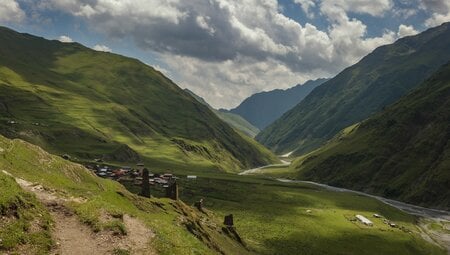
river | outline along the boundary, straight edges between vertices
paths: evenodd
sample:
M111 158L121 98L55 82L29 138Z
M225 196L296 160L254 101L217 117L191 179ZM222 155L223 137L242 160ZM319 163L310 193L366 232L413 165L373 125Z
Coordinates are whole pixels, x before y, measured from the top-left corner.
M337 187L315 182L307 181L286 179L278 178L277 181L285 183L296 183L307 184L317 186L329 191L338 192L348 192L373 198L407 213L413 215L424 218L424 219L439 222L450 222L450 212L442 210L433 209L422 207L383 197L374 195L359 191ZM450 234L438 232L429 227L428 223L420 223L419 225L422 231L421 236L430 242L438 244L447 249L448 254L450 255ZM262 171L263 169L271 167L283 167L287 166L291 163L283 160L281 164L269 165L243 171L238 175L244 175L255 174Z

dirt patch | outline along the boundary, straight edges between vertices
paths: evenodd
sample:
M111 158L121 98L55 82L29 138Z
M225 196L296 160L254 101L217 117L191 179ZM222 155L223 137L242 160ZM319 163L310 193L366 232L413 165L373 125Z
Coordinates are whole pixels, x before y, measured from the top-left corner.
M87 225L81 224L76 216L65 209L55 209L59 207L53 207L51 214L55 222L54 230L53 234L56 242L56 248L52 254L71 255L77 255L82 254L91 255L101 255L112 254L114 250L125 250L132 254L157 254L149 245L150 241L155 235L138 220L127 215L123 217L125 226L127 231L127 235L117 235L110 231L105 231L94 233Z
M148 248L149 244L149 240L155 237L155 234L146 227L142 222L135 218L131 217L127 215L124 215L123 220L127 231L127 235L125 239L124 246L129 248L133 254L148 254L150 255L157 253Z
M92 231L88 226L81 224L77 218L73 215L69 215L63 211L54 209L56 210L51 211L51 215L54 221L53 235L57 246L52 254L76 255L79 254L109 254L109 249L105 248L104 245L99 245L96 240L92 238Z
M34 184L22 179L16 178L16 182L24 189L35 194L38 199L47 207L53 220L52 231L52 235L56 245L51 254L56 255L77 255L81 254L86 255L110 255L116 250L126 251L130 254L157 254L150 244L151 240L155 236L153 232L145 226L145 224L138 219L124 214L120 219L104 213L101 220L107 221L114 220L121 220L125 227L126 235L120 235L113 231L106 231L94 232L88 225L81 223L76 214L64 205L67 202L85 203L87 200L83 198L67 197L62 197L61 194L54 190L48 189L38 184Z

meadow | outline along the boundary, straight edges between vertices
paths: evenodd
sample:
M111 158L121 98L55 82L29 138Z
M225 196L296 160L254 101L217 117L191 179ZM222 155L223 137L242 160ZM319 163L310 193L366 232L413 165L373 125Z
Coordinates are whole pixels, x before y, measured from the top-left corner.
M371 198L349 193L339 193L327 191L313 185L283 183L262 177L252 176L241 176L218 173L207 173L199 176L197 180L188 180L184 178L179 179L181 199L188 204L192 204L203 197L205 207L215 212L220 220L224 215L234 214L236 228L244 239L249 249L257 254L378 254L445 254L444 250L427 242L421 238L417 227L418 219L399 210ZM374 222L374 227L368 227L355 220L355 214L362 214ZM399 227L393 228L384 223L382 219L373 217L374 213L379 214L396 223Z

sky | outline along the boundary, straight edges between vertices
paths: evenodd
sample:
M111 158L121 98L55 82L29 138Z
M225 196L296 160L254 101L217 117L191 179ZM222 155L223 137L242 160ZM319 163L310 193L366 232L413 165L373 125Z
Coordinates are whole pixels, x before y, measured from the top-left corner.
M431 27L450 21L450 0L240 0L22 0L0 0L0 24L16 30L68 43L78 42L95 50L115 53L136 58L162 72L183 88L188 88L205 99L215 108L234 108L247 97L257 92L288 88L312 79L332 77L347 67L355 63L379 46L391 43L402 37L414 35Z

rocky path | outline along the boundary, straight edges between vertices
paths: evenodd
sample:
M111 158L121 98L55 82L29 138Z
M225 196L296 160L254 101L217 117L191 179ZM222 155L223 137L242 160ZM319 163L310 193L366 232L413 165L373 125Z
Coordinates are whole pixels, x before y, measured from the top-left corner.
M51 214L55 224L54 226L53 233L57 247L52 254L64 254L68 255L85 254L110 254L108 249L104 245L100 245L92 236L91 230L88 226L81 224L75 216L64 212L64 210L53 208Z
M57 192L47 189L38 184L34 184L19 178L15 178L17 183L25 190L34 193L40 202L47 207L54 222L53 224L52 235L56 245L51 255L109 255L120 250L126 251L130 254L144 254L152 255L157 254L149 243L155 234L143 224L140 220L125 214L122 219L124 225L127 233L126 235L118 235L110 231L105 231L95 232L88 226L82 223L77 216L69 209L65 205L66 202L84 203L86 199L72 197L68 198L64 198L58 195Z

